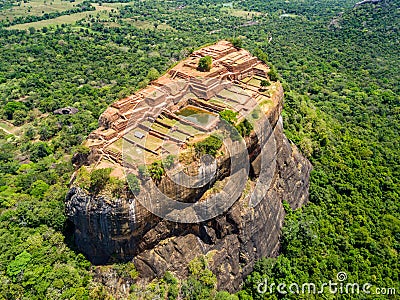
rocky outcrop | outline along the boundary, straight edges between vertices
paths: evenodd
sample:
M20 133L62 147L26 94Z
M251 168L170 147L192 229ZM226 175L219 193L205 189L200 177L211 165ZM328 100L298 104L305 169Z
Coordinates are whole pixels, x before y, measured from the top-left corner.
M66 199L67 215L76 226L75 240L80 250L95 264L102 264L117 260L129 260L133 258L141 278L148 279L163 275L166 270L170 270L180 277L187 275L187 263L200 254L213 253L210 266L217 276L219 286L232 291L237 290L244 276L251 272L254 262L261 257L278 255L279 237L285 213L281 201L287 201L293 209L302 206L308 199L309 176L312 166L286 138L282 131L282 122L278 121L274 129L276 144L276 168L272 184L262 201L254 208L247 205L245 198L239 200L224 214L209 221L198 224L180 224L160 219L147 211L133 198L113 200L101 196L93 197L75 186L70 190Z
M80 111L76 108L72 107L63 107L65 108L61 108L53 111L54 114L59 115L72 115L77 113Z
M103 193L94 195L72 184L66 198L66 214L75 227L74 237L77 248L95 264L105 264L118 261L133 261L139 273L139 281L147 282L153 278L163 276L167 269L180 278L186 277L188 263L200 255L208 255L210 268L217 276L219 288L236 292L244 277L250 273L256 260L268 256L276 256L279 251L279 239L285 213L282 201L287 201L294 210L307 202L311 164L284 135L281 115L283 104L283 89L279 82L272 83L268 90L256 86L257 82L268 79L268 67L243 50L237 51L229 42L221 42L197 52L159 79L146 99L159 97L166 89L181 90L173 84L176 76L185 77L196 75L188 82L205 93L197 94L191 90L188 100L171 101L177 97L164 97L163 103L168 109L164 116L187 126L191 124L173 113L189 103L213 113L223 110L225 102L236 103L235 109L247 118L252 114L254 129L243 141L232 140L223 145L215 161L209 162L190 156L189 165L184 164L185 172L177 170L155 181L142 178L142 185L139 193L134 195L127 189L115 200ZM137 146L141 138L134 141L135 136L126 137L124 132L120 130L107 142L103 139L92 139L90 155L99 159L85 159L105 166L114 165L118 168L125 166L118 159L103 161L101 154L118 152L118 139L124 139ZM118 117L132 114L135 121L142 112L140 96L143 92L116 102L100 119L100 125L117 129L119 121L107 112L118 109ZM203 55L212 55L216 59L212 70L207 74L196 73L196 61ZM153 105L135 128L142 131L162 108ZM211 130L221 135L232 136L218 118ZM80 157L76 157L76 166L80 165L88 153L84 152ZM163 128L153 134L153 139L162 137ZM138 151L151 151L143 144ZM164 201L164 196L178 201ZM184 150L187 144L176 143ZM136 167L127 163L130 172ZM173 144L177 138L166 138ZM203 81L198 80L199 75L205 77ZM156 147L150 152L156 156ZM167 147L160 147L161 151L167 151ZM158 129L163 122L156 122ZM163 85L164 80L171 84Z
M282 134L282 126L279 122L275 129L275 136L281 138L278 144L276 155L277 164L273 182L264 199L254 208L249 207L244 199L238 200L228 212L181 235L160 240L157 245L138 254L134 260L141 276L148 278L162 275L167 269L182 277L186 276L186 267L188 262L200 254L213 253L210 265L217 277L219 287L233 291L238 289L244 276L250 273L255 261L263 257L277 255L279 248L279 237L285 213L281 201L288 201L293 209L298 208L308 200L309 174L312 166ZM156 226L162 228L161 232L172 230L174 225L163 221ZM156 229L148 231L149 240L157 240L161 235Z

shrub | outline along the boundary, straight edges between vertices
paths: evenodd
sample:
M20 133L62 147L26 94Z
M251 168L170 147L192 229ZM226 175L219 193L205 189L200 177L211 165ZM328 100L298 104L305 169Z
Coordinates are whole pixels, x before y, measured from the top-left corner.
M170 154L166 158L163 162L164 167L168 169L170 169L174 164L175 156Z
M160 74L158 70L153 67L151 68L150 68L147 75L147 79L150 81L152 81L158 79L160 76Z
M139 176L142 178L144 178L150 175L149 174L147 167L145 165L141 165L139 167L138 165L138 170Z
M279 76L277 71L275 67L273 65L268 73L268 75L271 81L277 81L279 80Z
M23 252L16 256L14 260L10 262L8 266L7 267L7 275L13 278L14 279L24 270L30 261L32 257L32 255L26 251L23 251Z
M242 48L243 42L241 38L233 38L229 40L236 49L238 49Z
M218 137L215 135L211 135L202 141L198 142L194 145L195 149L197 155L202 155L207 154L211 155L215 157L215 156L217 152L222 146L222 140Z
M8 120L12 120L13 118L14 112L18 110L19 111L25 111L27 110L26 106L22 103L21 102L11 101L12 102L8 102L4 107L4 111L6 116Z
M232 125L235 125L237 121L237 117L238 113L228 109L225 109L219 113L220 117L227 122Z
M154 161L148 169L149 174L152 179L156 182L158 183L160 182L162 177L165 173L165 171L161 161Z
M249 136L251 132L254 128L252 124L246 119L239 124L236 127L237 130L242 137Z
M268 80L263 79L260 83L261 87L266 87L271 85L271 84Z
M93 171L90 175L90 189L89 187L90 192L96 193L100 192L109 181L110 179L111 168L105 168L101 169L98 169Z
M46 143L44 142L36 142L38 143L34 143L29 147L30 159L34 162L36 162L42 158L43 158L51 154L52 153L50 149Z
M140 192L140 182L136 175L132 174L128 174L127 177L127 182L130 189L134 194L136 194Z
M42 198L45 192L49 189L49 185L43 181L42 180L38 180L33 183L32 188L30 192L31 195L38 198Z
M210 56L207 56L200 58L198 65L197 71L198 70L202 72L209 72L211 70L212 66L212 57Z

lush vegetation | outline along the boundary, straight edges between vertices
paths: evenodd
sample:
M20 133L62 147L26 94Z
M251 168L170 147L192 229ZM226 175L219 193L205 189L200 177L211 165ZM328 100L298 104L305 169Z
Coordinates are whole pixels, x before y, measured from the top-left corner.
M222 146L223 143L222 138L214 134L213 134L200 141L195 143L194 146L197 155L203 155L207 154L215 157L218 151Z
M250 134L254 128L250 121L247 119L245 119L239 123L238 122L238 118L237 120L238 113L228 109L225 109L219 113L221 119L225 120L226 122L234 127L234 129L227 129L229 130L231 139L235 141L241 139L240 136L245 137L250 135Z
M285 133L313 163L309 206L287 215L283 234L281 254L277 259L266 259L259 262L238 297L242 299L261 299L256 285L266 277L271 282L325 282L335 279L338 271L347 272L350 282L368 282L377 287L395 287L400 293L399 278L400 226L399 197L399 74L398 35L399 29L398 0L388 1L376 5L368 4L352 9L354 2L336 0L318 1L248 0L232 3L215 0L190 1L138 1L108 13L107 19L94 14L73 25L46 27L39 31L0 30L0 124L5 133L0 135L0 246L0 299L66 299L105 298L109 291L100 289L103 296L96 295L99 283L94 284L92 268L82 255L75 253L69 235L63 203L73 169L70 159L88 133L97 127L98 116L114 100L125 96L147 83L199 46L222 38L241 37L238 46L249 49L273 66L269 75L271 80L283 80L286 95L284 115ZM172 300L179 293L189 299L196 299L196 295L219 299L235 299L225 293L216 293L213 278L203 260L192 265L190 278L182 283L169 275L147 288L157 295L155 286L164 287L164 295ZM96 189L97 183L108 178L105 170L92 178L82 170L82 186ZM54 115L53 110L70 105L80 110L76 115ZM350 298L387 299L388 296L359 294ZM162 166L160 162L153 170L153 176L159 176ZM0 10L9 7L14 3L8 1L0 3ZM143 291L140 287L132 287L132 297ZM113 182L111 191L118 191L119 182ZM207 153L208 145L199 147L200 152ZM143 175L148 175L150 170L143 169Z
M67 15L88 11L93 11L96 9L88 2L84 1L76 6L76 7L71 9L49 13L44 13L43 15L39 16L27 15L29 16L18 17L11 20L2 21L0 25L1 26L12 26L12 25L28 23L44 20L52 19L63 15Z

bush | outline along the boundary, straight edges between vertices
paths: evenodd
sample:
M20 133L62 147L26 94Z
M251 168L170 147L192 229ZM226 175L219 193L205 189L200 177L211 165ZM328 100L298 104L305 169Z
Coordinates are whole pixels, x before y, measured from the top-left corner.
M38 180L33 183L32 188L30 192L30 196L31 195L38 198L42 198L45 192L49 189L49 185L43 181L42 180Z
M243 42L241 38L233 38L229 40L236 49L238 49L242 48Z
M239 124L236 127L237 130L242 137L249 136L251 132L254 128L252 124L246 119Z
M36 142L38 143L34 143L29 147L30 159L34 162L36 162L41 159L51 154L52 152L49 147L45 142Z
M263 88L271 85L271 83L267 80L261 80L260 84Z
M152 81L158 79L160 76L160 74L158 70L153 67L151 68L150 68L147 75L147 79L150 81Z
M211 135L202 141L198 142L194 145L195 149L197 155L202 155L207 154L211 155L215 157L215 156L217 152L222 146L222 140L218 137L215 135Z
M12 102L8 102L4 107L4 111L6 116L8 120L12 120L13 118L14 112L18 110L19 111L25 111L27 110L26 106L22 103L21 102L11 101Z
M90 175L90 189L89 187L90 192L96 193L100 192L109 181L110 179L111 168L106 168L102 169L98 169L93 171Z
M174 164L175 156L170 154L166 158L163 162L163 166L168 169L170 169Z
M26 251L23 251L23 252L16 256L14 260L10 262L10 263L7 267L7 275L15 279L26 267L31 260L32 256L31 254Z
M273 65L268 73L269 79L272 81L278 81L279 79L279 75L275 67Z
M228 109L225 109L219 113L220 117L227 122L232 125L235 125L237 121L237 117L238 113Z
M140 182L136 175L132 174L128 174L127 177L127 182L130 189L134 194L138 194L140 191Z
M165 173L165 171L161 161L154 161L148 169L149 174L152 179L156 182L158 183L160 182L162 177Z
M212 66L212 57L210 56L204 56L206 57L202 57L199 61L197 70L198 70L202 72L209 72L211 70Z
M148 177L149 175L149 173L147 167L145 165L142 165L138 166L138 172L140 177L143 178Z

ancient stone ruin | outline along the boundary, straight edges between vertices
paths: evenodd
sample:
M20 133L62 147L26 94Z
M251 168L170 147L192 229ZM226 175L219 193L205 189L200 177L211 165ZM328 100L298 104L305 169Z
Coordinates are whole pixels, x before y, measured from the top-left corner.
M281 203L286 200L294 210L307 202L311 165L284 136L281 115L283 103L283 90L280 82L273 82L268 78L269 67L244 49L237 49L228 41L221 41L215 44L196 51L187 59L178 64L161 77L133 95L112 104L99 118L99 128L92 132L85 143L91 149L87 159L75 174L66 201L67 214L75 229L75 241L79 249L95 264L104 264L109 262L133 260L140 274L140 279L145 281L164 274L167 269L179 277L186 276L188 262L200 255L206 255L211 269L217 276L219 287L233 291L238 289L243 279L251 270L256 260L262 257L277 255L279 250L279 238L285 212ZM96 169L112 167L111 176L124 180L127 174L132 173L139 177L138 166L146 166L164 159L168 154L175 157L174 165L158 182L150 184L149 178L140 178L142 186L140 193L134 194L128 188L116 198L107 193L90 194L88 190L78 184L80 172L84 169L89 173ZM227 109L238 112L238 122L249 120L254 126L253 132L241 140L247 160L236 157L236 162L229 155L241 141L233 141L223 145L214 159L214 169L190 151L195 143L213 134L223 132L219 113ZM209 72L201 72L197 70L199 59L206 56L212 57L212 66ZM186 209L179 212L174 206L162 207L160 194L175 200ZM214 202L212 210L221 209L217 215L196 211L195 205L209 204ZM233 200L225 208L221 203L229 198ZM183 178L192 178L185 184Z

